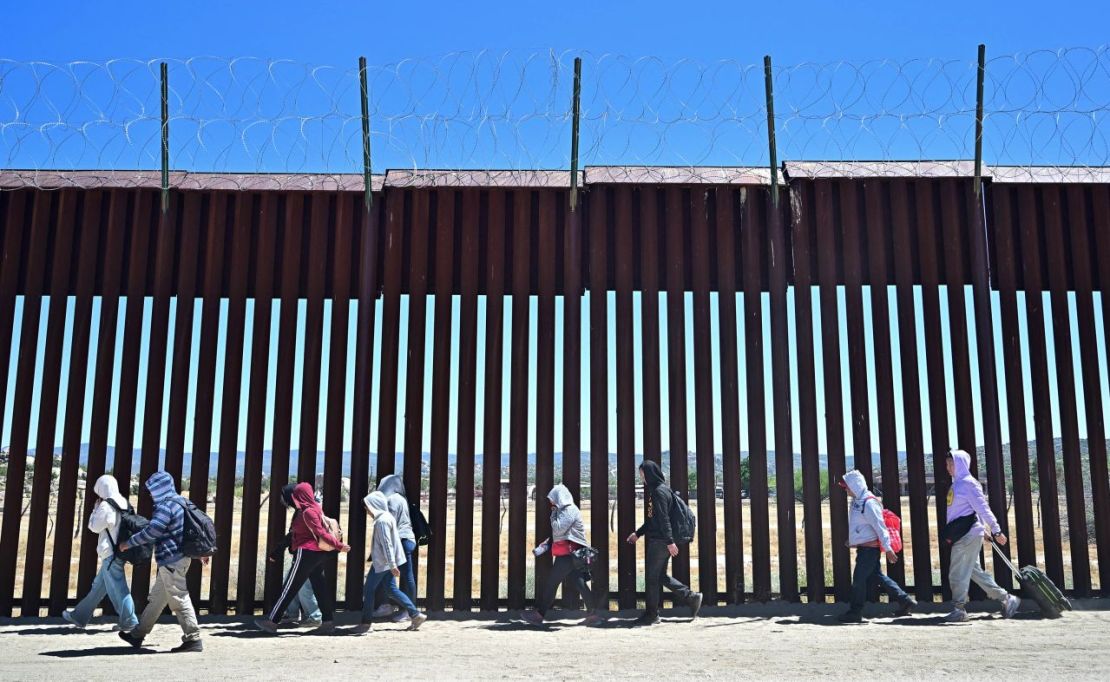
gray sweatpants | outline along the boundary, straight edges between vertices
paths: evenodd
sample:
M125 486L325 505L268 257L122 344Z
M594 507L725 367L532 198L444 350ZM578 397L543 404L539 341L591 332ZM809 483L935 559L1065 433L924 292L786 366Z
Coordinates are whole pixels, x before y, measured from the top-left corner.
M989 597L1001 601L1009 594L997 584L991 575L979 565L979 552L983 545L983 538L973 531L967 534L953 545L951 552L949 580L954 608L964 608L968 600L968 592L971 579L984 590Z
M200 631L197 619L186 584L186 575L193 559L186 557L172 564L158 566L156 580L150 591L148 602L141 616L138 627L131 633L134 638L141 639L148 635L167 605L177 618L183 631L182 641L200 640Z

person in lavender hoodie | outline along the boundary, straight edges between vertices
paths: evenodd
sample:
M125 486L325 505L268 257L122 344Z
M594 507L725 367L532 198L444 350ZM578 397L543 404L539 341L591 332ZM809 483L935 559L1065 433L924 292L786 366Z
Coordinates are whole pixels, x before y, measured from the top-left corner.
M953 609L946 617L947 622L967 622L966 606L970 581L974 580L990 597L1001 602L1003 617L1010 618L1020 606L1020 599L1000 587L989 573L979 565L979 555L985 537L989 536L1000 545L1006 545L1007 539L990 507L979 482L970 472L971 455L962 450L951 450L947 457L947 470L952 479L952 484L948 494L947 519L949 524L960 524L959 519L974 516L966 533L952 542L949 570L949 582L952 594Z

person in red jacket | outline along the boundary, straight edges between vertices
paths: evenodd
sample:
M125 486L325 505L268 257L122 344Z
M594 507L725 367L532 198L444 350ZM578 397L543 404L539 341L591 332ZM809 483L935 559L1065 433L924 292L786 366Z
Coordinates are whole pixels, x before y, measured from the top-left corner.
M314 634L328 634L334 631L334 603L326 586L323 565L329 553L320 547L321 541L343 552L349 551L350 547L332 534L326 526L322 509L316 501L310 484L303 482L296 485L292 494L294 506L298 512L294 517L290 528L291 548L295 553L292 567L282 588L279 598L266 618L256 619L255 626L272 634L277 632L278 625L289 604L306 580L310 580L318 599L322 617L321 625L309 633Z

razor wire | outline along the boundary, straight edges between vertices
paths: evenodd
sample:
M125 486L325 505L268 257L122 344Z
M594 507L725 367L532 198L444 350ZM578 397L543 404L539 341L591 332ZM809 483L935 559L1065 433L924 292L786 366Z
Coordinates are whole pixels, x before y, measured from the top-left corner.
M486 182L560 185L569 182L573 61L583 58L579 165L601 181L744 182L769 177L763 66L752 61L705 61L547 50L531 52L460 52L367 67L370 131L374 172L390 170L397 182L440 184ZM359 188L363 168L358 69L277 59L198 57L168 62L171 185L239 188ZM778 156L791 174L854 173L874 175L967 174L974 155L976 61L972 59L927 59L800 63L773 69ZM80 186L158 186L161 159L159 60L118 59L101 62L0 61L0 188ZM1105 179L1110 158L1110 46L1039 51L989 58L985 69L984 172L1013 179L1067 177Z

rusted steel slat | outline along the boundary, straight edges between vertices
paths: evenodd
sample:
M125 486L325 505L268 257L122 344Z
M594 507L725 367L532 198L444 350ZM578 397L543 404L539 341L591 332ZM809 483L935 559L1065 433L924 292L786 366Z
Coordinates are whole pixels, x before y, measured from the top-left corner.
M894 281L896 286L902 391L900 398L903 408L907 471L910 503L911 547L913 559L914 593L917 599L931 601L933 597L932 584L931 546L927 504L928 494L926 481L916 320L917 316L914 292L914 267L915 249L912 237L913 218L905 179L892 181L890 193Z
M838 237L833 214L834 208L833 187L831 181L819 180L812 183L812 190L816 221L815 225L821 312L823 367L823 387L825 394L825 411L828 457L831 539L834 592L838 601L846 601L850 593L851 569L849 552L846 543L848 538L847 519L848 510L846 493L837 485L846 469L844 418L842 395L841 356L839 331L838 270Z
M450 387L452 370L451 357L453 294L454 235L456 226L456 191L441 190L436 193L437 205L435 228L435 282L434 330L432 370L431 456L429 482L429 519L433 528L440 530L432 536L428 552L427 589L427 609L434 611L443 611L445 586L447 517L447 485L449 446L448 431L451 407Z
M1091 582L1082 465L1079 449L1078 418L1068 297L1068 273L1070 268L1065 247L1065 225L1074 230L1074 223L1066 222L1062 214L1065 209L1058 186L1047 185L1043 192L1045 226L1046 260L1051 296L1058 404L1062 438L1064 475L1067 500L1068 533L1074 594L1085 597L1090 592Z
M505 218L507 197L503 190L491 189L487 194L485 214L485 257L486 269L486 317L483 444L482 487L482 530L480 608L484 611L496 611L498 606L500 565L501 462L504 320L505 244Z
M870 485L873 481L869 397L870 392L867 375L862 289L865 273L862 261L863 253L863 214L859 203L860 185L850 181L838 181L840 208L839 215L841 232L843 236L843 257L848 354L853 442L853 467L862 472Z
M554 485L555 389L555 310L557 226L556 201L559 197L553 190L539 192L539 219L537 239L538 268L536 402L536 475L535 536L537 543L551 535L550 510L545 498ZM535 559L535 583L537 587L547 584L551 562L549 553Z
M817 434L816 371L815 366L812 297L814 259L811 246L813 240L814 214L813 189L811 185L788 188L793 259L797 357L797 370L801 460L803 484L804 536L806 559L806 592L809 603L823 603L825 599L825 577L820 460ZM722 342L722 368L724 368L725 346ZM722 279L722 301L726 292ZM722 305L722 330L725 323ZM719 249L724 250L724 244L719 244ZM728 493L726 487L726 506Z
M635 410L635 397L633 366L632 294L635 248L632 221L632 190L630 186L618 186L613 190L615 227L616 304L617 458L617 538L625 537L636 529L636 515ZM618 545L618 607L622 609L636 608L636 547L621 541Z
M684 191L680 187L668 186L665 191L665 224L664 228L667 301L668 367L668 399L670 451L670 485L684 500L688 501L688 437L686 376L685 273L686 269L684 236L687 232L686 200ZM689 585L689 546L680 547L680 554L671 561L674 577Z
M1097 551L1100 580L1100 591L1103 596L1110 594L1110 579L1101 576L1110 576L1110 482L1107 469L1107 452L1093 444L1097 435L1096 429L1102 429L1101 443L1105 440L1105 424L1099 419L1093 419L1088 415L1088 434L1091 486L1096 523ZM1086 249L1094 254L1096 266L1092 274L1101 296L1104 331L1104 339L1110 336L1110 278L1103 264L1110 262L1110 187L1102 186L1091 190L1091 204ZM1092 406L1090 395L1095 389L1085 389L1089 413L1097 408L1098 402ZM1091 385L1097 378L1097 368L1091 371ZM1073 253L1079 253L1080 244L1073 247Z
M334 194L316 193L309 195L305 215L305 245L308 251L303 256L306 306L303 359L299 449L298 458L298 481L309 481L315 488L318 449L323 331L323 317L325 281L328 270L327 249L329 232L331 231L330 212Z
M713 444L712 349L709 294L710 286L709 225L707 217L706 189L696 188L691 191L691 242L693 297L693 335L695 395L695 438L697 473L698 542L699 570L698 590L703 594L704 602L713 605L717 602L715 456Z
M30 416L33 394L36 388L35 377L43 290L45 286L46 259L51 235L51 213L55 197L49 193L37 193L33 199L33 205L30 209L30 229L24 254L20 258L26 262L22 324L15 390L13 401L11 435L8 450L8 463L2 532L0 536L0 616L7 617L12 614L16 568L25 491L25 477L30 435Z
M1065 190L1070 219L1068 224L1071 247L1071 271L1074 276L1077 315L1080 340L1080 356L1083 385L1093 511L1099 572L1100 591L1105 594L1107 581L1100 576L1110 576L1110 498L1107 494L1106 466L1107 456L1101 389L1101 382L1094 313L1091 249L1092 214L1087 211L1088 199L1102 188L1095 189L1071 184Z
M472 605L473 552L475 484L477 333L480 245L480 206L481 192L474 188L461 193L461 278L459 349L458 412L456 455L454 574L452 601L454 610L469 611Z
M599 190L589 194L586 203L589 219L587 227L590 276L590 428L590 457L591 469L590 492L591 518L591 542L597 547L606 550L600 552L592 586L600 609L608 611L610 586L609 571L609 484L608 327L607 294L608 282L607 205L609 199L605 192Z
M872 337L875 361L875 399L878 419L880 464L882 476L882 500L884 507L901 516L901 490L895 418L894 378L891 347L888 290L891 279L887 261L888 235L892 232L889 199L889 183L882 181L864 181L866 219L865 223L871 291ZM886 566L888 577L905 586L904 562L897 562Z
M77 244L77 269L73 283L75 300L66 406L61 465L58 480L57 520L55 526L50 588L50 615L59 615L65 607L69 591L79 468L89 355L93 298L96 277L103 217L102 202L106 194L100 191L83 192L80 213L81 225L74 240ZM93 487L96 479L86 478L86 488ZM76 520L77 528L83 530L82 520Z
M787 284L792 274L792 266L786 240L782 206L769 204L767 209L768 235L767 255L768 261L770 297L770 330L772 342L772 401L774 413L774 429L776 476L776 501L780 591L783 600L798 601L798 575L795 509L791 389L787 295Z
M1022 281L1025 289L1027 330L1029 341L1029 360L1038 474L1038 495L1040 502L1040 521L1045 571L1051 580L1059 585L1064 584L1064 577L1054 439L1051 418L1050 389L1046 357L1047 353L1041 261L1042 245L1040 224L1042 220L1039 189L1034 187L1020 189L1018 212L1022 261Z
M22 615L38 615L42 588L42 574L45 556L46 530L51 491L62 357L65 335L67 297L72 271L74 224L78 200L76 191L64 190L59 193L52 216L53 226L52 268L49 275L47 292L51 297L40 380L37 386L40 396L35 454L23 584Z
M933 470L935 485L938 491L947 483L946 454L951 445L948 427L947 383L941 335L947 332L941 327L938 252L937 240L939 232L935 216L935 182L913 184L917 222L915 226L922 296L922 312L925 337L926 365L929 378L930 433L933 452ZM941 572L941 584L946 600L950 595L947 578L949 553L943 542L940 546ZM938 528L942 528L946 522L946 495L934 495Z
M227 195L206 196L192 192L182 194L183 216L180 227L180 242L177 251L176 313L174 324L174 338L170 371L169 403L166 407L167 417L167 440L165 448L165 470L173 475L176 484L181 490L188 391L194 370L190 365L193 338L194 304L197 291L197 272L204 265L197 265L204 233L217 229L215 224ZM200 575L194 570L189 571L195 576ZM199 598L199 594L193 593L194 598Z
M295 354L302 260L304 194L294 193L287 197L279 215L280 233L280 304L276 377L271 466L269 483L266 556L268 556L286 532L287 512L281 500L280 489L289 482L291 448L292 404L295 375ZM283 564L276 562L266 562L264 604L267 609L277 600L283 577Z
M382 341L379 384L379 423L377 451L377 480L394 472L397 450L398 381L400 344L400 300L402 285L404 220L406 215L406 201L411 202L412 192L396 191L385 192L385 232L383 276L382 325Z
M565 228L562 248L564 253L563 342L563 454L562 480L582 509L585 505L581 495L581 465L582 445L581 422L581 383L582 366L581 349L582 335L581 312L582 272L581 234L583 215L583 209L580 205L576 211L566 211L564 219ZM579 602L574 580L568 578L563 584L563 603L569 608L576 607Z
M113 408L111 401L112 382L117 370L115 363L117 331L125 242L127 227L128 194L120 190L110 190L105 193L106 216L103 252L101 262L100 315L94 381L91 397L92 408L86 470L86 484L81 519L88 519L98 499L89 481L95 482L106 470L106 455L110 413ZM77 589L79 594L86 594L99 567L99 558L96 551L98 534L82 533Z
M276 273L275 257L280 235L278 222L281 205L276 194L265 193L260 198L256 217L252 219L251 250L249 254L252 265L254 310L253 310L247 434L241 519L237 593L237 612L241 614L253 613L255 603L260 521L260 503L267 406L269 402L268 394L272 315Z
M642 397L642 409L643 457L661 464L661 404L659 324L659 285L661 273L660 244L660 189L642 186L637 191L639 202L639 220L634 227L638 234L641 271L641 281Z
M220 416L221 429L218 450L214 519L221 548L212 559L209 587L210 610L214 613L227 614L232 542L239 426L247 415L240 415L240 399L242 391L246 301L248 281L252 223L257 214L257 195L244 193L235 196L229 211L230 218L224 229L217 233L210 232L205 287L205 309L202 315L202 330L208 329L214 337L219 317L219 296L226 276L228 297L224 368L222 377L223 393ZM197 423L194 439L194 453L210 451L211 439L208 448L197 447L211 431L211 412L206 409L209 425ZM215 380L215 344L209 350L202 336L201 367L212 367L209 375ZM209 494L206 475L203 481L194 478L190 492L191 499L207 498ZM214 313L216 321L210 324L206 318L209 298L215 299ZM214 269L213 263L217 250L221 255L221 269ZM203 404L198 384L197 411L199 416ZM225 255L222 248L225 244L231 253ZM197 471L198 462L194 459L193 472Z
M530 256L531 210L531 192L519 191L511 195L513 200L511 263L512 267L512 319L511 366L509 507L508 520L508 605L511 610L524 607L527 518L528 429L529 383L529 333L531 260Z
M765 191L756 190L743 194L741 227L744 295L747 394L749 427L749 493L752 534L753 594L756 601L768 601L771 595L770 539L769 525L766 418L762 318L762 276L764 245L762 238L765 227Z

